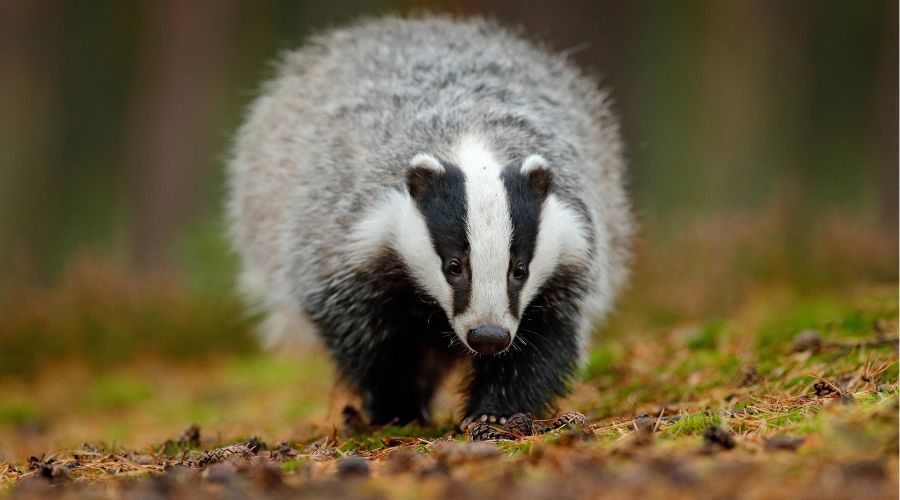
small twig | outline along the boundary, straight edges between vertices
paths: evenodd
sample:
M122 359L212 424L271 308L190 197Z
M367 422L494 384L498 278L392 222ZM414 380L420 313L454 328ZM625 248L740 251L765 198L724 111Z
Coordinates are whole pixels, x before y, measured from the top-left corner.
M653 433L655 433L658 431L659 425L665 411L665 407L663 407L660 412L654 424Z

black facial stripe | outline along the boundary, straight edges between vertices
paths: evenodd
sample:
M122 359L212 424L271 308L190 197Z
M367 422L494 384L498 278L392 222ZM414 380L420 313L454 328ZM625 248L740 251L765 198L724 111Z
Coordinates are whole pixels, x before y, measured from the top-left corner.
M424 217L434 249L442 261L444 274L453 291L453 314L459 314L467 308L470 299L471 287L471 268L469 264L469 244L466 232L467 218L467 209L464 173L455 165L443 162L445 173L425 172L411 173L410 177L411 181L410 192ZM462 274L458 276L449 273L447 267L453 258L459 259L463 268Z
M515 163L505 167L502 176L507 193L513 232L510 248L510 263L507 288L510 312L518 319L521 312L520 293L528 277L522 280L516 280L512 278L512 272L517 261L521 261L527 269L534 255L542 204L546 194L545 176L524 175L520 174L520 165Z

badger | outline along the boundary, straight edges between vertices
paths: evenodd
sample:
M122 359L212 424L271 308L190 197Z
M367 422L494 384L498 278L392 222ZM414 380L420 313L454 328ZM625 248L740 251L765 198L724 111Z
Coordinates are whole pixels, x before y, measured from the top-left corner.
M566 58L491 20L423 16L367 20L316 35L301 49L284 53L237 133L228 167L227 219L233 246L241 260L240 289L267 315L262 332L270 344L297 336L311 325L325 345L340 375L357 393L371 424L429 422L432 395L456 362L468 364L463 425L478 421L502 422L515 413L547 414L568 390L595 322L607 313L627 274L632 219L624 185L623 143L607 92Z

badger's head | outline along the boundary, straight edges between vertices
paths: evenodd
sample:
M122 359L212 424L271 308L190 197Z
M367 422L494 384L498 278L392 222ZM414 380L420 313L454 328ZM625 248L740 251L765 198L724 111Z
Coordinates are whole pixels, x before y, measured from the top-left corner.
M497 160L483 141L471 138L461 141L449 159L422 152L411 159L406 177L406 192L393 195L379 210L366 217L356 236L371 245L374 239L391 248L401 259L418 286L443 308L456 336L472 351L488 355L499 353L510 347L515 339L523 312L560 265L583 264L589 252L588 225L578 213L554 195L552 166L537 153L504 165Z

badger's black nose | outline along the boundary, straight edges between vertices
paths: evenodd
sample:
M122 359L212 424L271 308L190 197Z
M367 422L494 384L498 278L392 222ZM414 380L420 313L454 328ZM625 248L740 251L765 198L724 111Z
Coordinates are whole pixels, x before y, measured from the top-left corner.
M493 325L483 325L469 330L467 337L467 342L472 349L481 354L492 355L502 351L510 345L511 341L511 336L508 330L499 326Z

